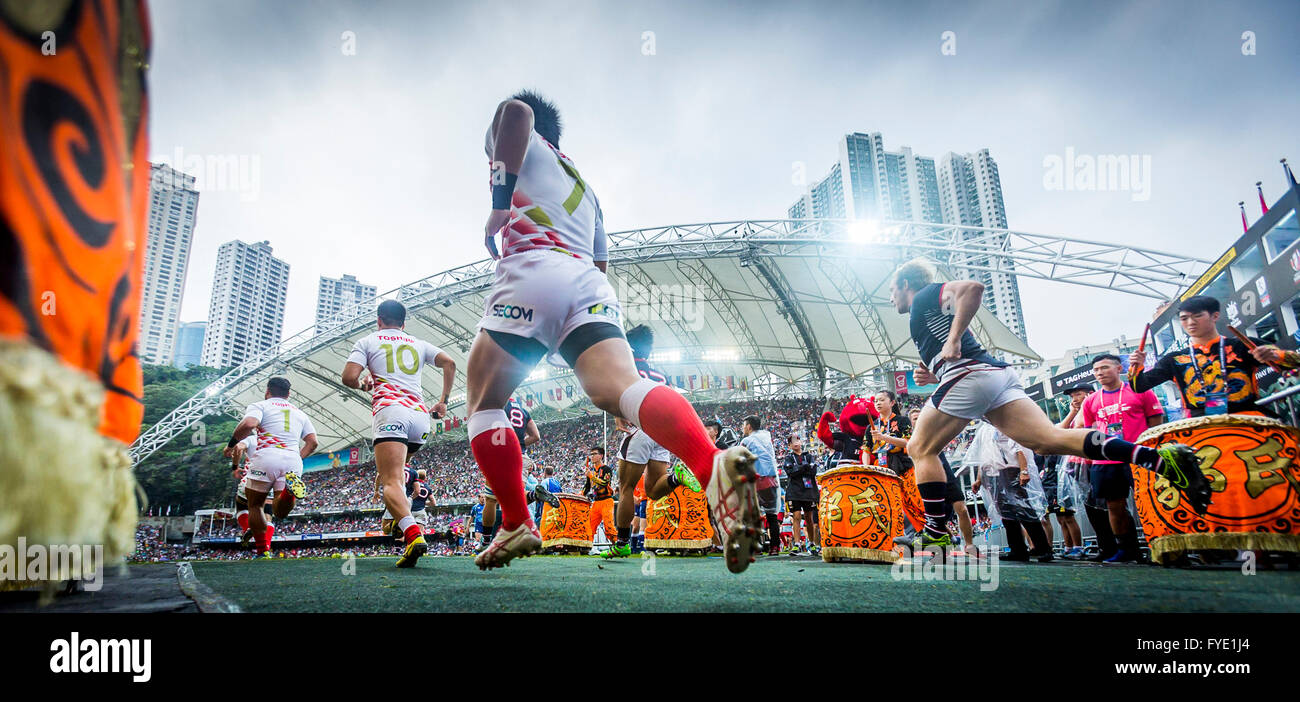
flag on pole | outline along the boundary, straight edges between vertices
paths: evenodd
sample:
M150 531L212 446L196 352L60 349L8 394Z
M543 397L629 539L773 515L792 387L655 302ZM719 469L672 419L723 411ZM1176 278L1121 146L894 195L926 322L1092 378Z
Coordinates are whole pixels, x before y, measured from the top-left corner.
M1262 181L1257 181L1256 183L1257 191L1263 215L1268 213L1268 207L1265 200L1264 196L1262 192Z
M693 374L689 376L689 381L690 389L694 391L695 383L697 376Z
M1244 208L1244 201L1239 201L1239 207L1241 215L1243 230L1243 232L1247 232L1249 228L1246 214Z

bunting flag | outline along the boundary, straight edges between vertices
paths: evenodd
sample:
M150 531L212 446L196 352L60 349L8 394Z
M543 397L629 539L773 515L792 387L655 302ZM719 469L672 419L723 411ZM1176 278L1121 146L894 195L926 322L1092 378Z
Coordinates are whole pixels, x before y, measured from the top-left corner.
M453 418L453 426L458 429L461 425L461 418L457 416Z
M1268 207L1265 200L1264 196L1262 192L1262 181L1257 181L1256 183L1257 191L1263 215L1268 213Z
M709 390L709 376L705 375L701 377L702 389Z
M683 375L677 375L676 378L676 383L675 383L678 388L685 388L685 383Z
M572 398L573 396L574 389L572 385L568 385L565 389L567 398Z
M747 378L742 378L740 382L740 386L742 391L748 391L748 385Z
M530 393L526 398L526 407L530 409L532 408L534 403L533 398Z
M726 386L728 390L734 390L734 376L728 376Z
M693 391L695 387L695 383L697 376L693 374L689 376L689 388Z
M721 388L722 384L722 380L720 376L715 375L713 378L713 387Z

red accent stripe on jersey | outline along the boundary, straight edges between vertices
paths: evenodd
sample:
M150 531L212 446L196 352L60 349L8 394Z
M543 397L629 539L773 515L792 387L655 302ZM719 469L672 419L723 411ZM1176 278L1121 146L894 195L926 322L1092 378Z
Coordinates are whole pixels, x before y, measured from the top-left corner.
M377 414L380 409L388 406L399 405L425 413L429 412L421 396L384 379L376 377L374 386L372 390L372 414Z
M280 438L270 434L259 434L255 449L260 450L268 448L272 448L288 450L294 450L297 446L290 446Z

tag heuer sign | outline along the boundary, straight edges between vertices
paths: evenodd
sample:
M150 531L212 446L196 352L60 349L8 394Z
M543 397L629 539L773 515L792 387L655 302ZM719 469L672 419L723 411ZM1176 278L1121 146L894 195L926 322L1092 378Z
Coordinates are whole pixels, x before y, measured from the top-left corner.
M1052 377L1051 380L1051 386L1053 394L1059 394L1063 388L1082 382L1092 384L1094 379L1092 372L1092 364L1088 363Z

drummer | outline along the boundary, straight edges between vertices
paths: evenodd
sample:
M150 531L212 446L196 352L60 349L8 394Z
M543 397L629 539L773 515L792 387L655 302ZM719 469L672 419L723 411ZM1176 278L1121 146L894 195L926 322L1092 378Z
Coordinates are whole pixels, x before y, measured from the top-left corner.
M1257 405L1259 394L1255 373L1270 363L1283 367L1300 367L1300 354L1284 351L1255 339L1256 347L1251 349L1239 339L1221 337L1217 327L1220 316L1220 302L1210 296L1192 296L1179 306L1179 322L1190 340L1188 346L1170 349L1150 370L1144 370L1144 354L1135 351L1130 357L1129 380L1134 391L1141 393L1172 379L1177 384L1184 406L1191 417L1236 413L1271 416L1271 411Z

